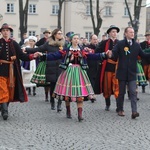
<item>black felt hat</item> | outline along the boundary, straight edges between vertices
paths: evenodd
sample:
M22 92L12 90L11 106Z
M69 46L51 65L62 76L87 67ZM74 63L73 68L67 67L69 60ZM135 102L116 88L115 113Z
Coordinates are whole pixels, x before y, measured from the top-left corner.
M107 34L109 34L109 33L112 29L116 29L117 30L117 34L120 30L120 29L114 25L111 25L107 31Z

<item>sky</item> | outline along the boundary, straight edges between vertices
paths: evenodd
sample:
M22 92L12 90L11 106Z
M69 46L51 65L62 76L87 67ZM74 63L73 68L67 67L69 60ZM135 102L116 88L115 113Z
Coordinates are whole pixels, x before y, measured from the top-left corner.
M147 0L147 4L150 4L150 0Z

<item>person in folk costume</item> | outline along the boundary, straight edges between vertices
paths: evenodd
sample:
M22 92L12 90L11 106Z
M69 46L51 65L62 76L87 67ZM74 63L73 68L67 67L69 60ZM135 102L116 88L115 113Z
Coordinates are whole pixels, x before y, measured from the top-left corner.
M20 59L24 61L29 61L37 57L38 56L37 53L28 55L28 54L23 53L18 43L10 38L10 35L13 30L7 23L4 23L0 29L1 35L2 33L2 37L0 40L0 95L1 113L4 120L7 120L8 116L8 103L11 102L18 102L16 101L23 102L27 102L28 99L22 81L21 68L20 63Z
M103 61L102 66L101 64L100 77L99 76L100 81L96 83L101 85L100 86L99 89L95 91L97 91L99 90L99 94L102 93L105 99L106 106L105 109L107 111L109 111L111 103L110 97L113 93L116 99L116 107L118 107L117 104L117 100L119 92L118 81L116 78L116 71L117 59L110 58L110 59ZM107 31L107 33L109 36L109 38L108 39L101 42L100 43L96 49L96 52L106 52L108 50L112 50L115 45L116 45L118 41L117 39L117 35L120 30L119 28L114 25L111 25ZM118 108L116 108L116 113L118 110Z
M137 60L139 55L141 58L145 58L149 59L150 58L150 54L145 53L141 48L140 44L135 41L134 38L134 29L131 27L126 27L124 32L125 38L117 43L113 50L108 52L109 57L118 59L118 65L117 69L116 78L118 79L119 85L118 107L119 112L118 113L119 116L125 116L124 111L124 98L126 87L127 82L128 84L129 91L130 93L131 107L132 111L131 118L134 119L137 117L139 117L139 113L137 111L137 95L136 91L137 85Z
M150 82L150 67L149 63L150 65L150 60L148 59L144 59L146 58L142 59L142 64L145 75L147 80ZM142 50L149 49L150 49L150 32L146 32L145 36L146 38L146 40L140 43L140 45L142 49ZM145 85L143 85L142 88L142 93L145 93Z
M54 53L58 51L59 51L59 47L60 47L64 46L65 42L62 31L60 29L57 29L53 30L51 35L47 42L44 44L36 48L26 48L25 51L29 53L33 53L39 51L39 52L48 53ZM50 97L51 109L54 110L55 110L55 101L53 96L53 92L56 84L57 79L61 72L62 71L60 67L59 69L59 65L61 61L62 60L55 60L53 61L46 61L46 72L45 70L46 78L46 82L50 82ZM57 105L57 110L58 112L62 110L61 105L61 101L59 98Z
M36 69L37 64L38 66L38 59L30 61L23 61L22 63L22 67L27 70L32 70L33 69L34 72ZM30 36L28 37L29 45L25 46L25 48L32 48L36 47L35 44L37 42L37 38L34 36ZM33 86L33 96L37 95L36 94L36 88L37 87ZM31 87L27 87L26 89L28 90L28 95L31 95ZM30 63L34 64L32 66L33 68L30 68L31 64Z
M63 46L67 48L70 44L71 43L70 39L71 41L70 36L75 33L72 31L71 31L66 33L65 42L65 46Z
M62 62L59 66L64 69L60 75L57 81L54 92L54 96L59 99L65 100L66 108L66 117L68 118L72 118L71 115L70 102L74 101L77 102L78 118L79 122L83 120L82 114L84 97L89 97L91 100L94 96L94 92L87 74L86 70L88 67L87 63L87 59L97 60L101 60L101 61L107 57L105 52L101 53L95 53L97 54L92 53L92 51L93 50L85 48L88 50L82 49L79 45L79 38L77 34L73 34L71 37L71 45L67 48L66 49L60 48L59 52L53 53L49 53L45 55L43 55L47 61L51 61L56 60L62 58Z
M44 37L40 39L40 40L36 42L36 46L40 46L44 44L44 43L48 41L48 40L51 35L51 31L47 29L43 32ZM48 93L50 93L50 84L46 83L48 84L42 85L44 86L45 96L45 102L48 102ZM40 86L41 86L41 85L40 84Z
M87 69L87 73L90 80L91 84L93 88L93 90L95 85L96 79L96 77L98 69L98 61L91 60L87 60L87 63L89 68ZM98 44L98 39L97 35L93 34L90 36L90 43L87 47L93 50L94 54L95 52L95 50ZM94 101L97 99L91 99L91 102L94 103Z

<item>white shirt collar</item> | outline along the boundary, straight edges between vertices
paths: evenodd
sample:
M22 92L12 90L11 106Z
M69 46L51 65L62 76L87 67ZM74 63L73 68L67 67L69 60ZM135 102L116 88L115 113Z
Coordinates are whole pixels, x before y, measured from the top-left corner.
M78 46L77 49L74 49L71 45L70 50L75 51L79 51L80 49Z

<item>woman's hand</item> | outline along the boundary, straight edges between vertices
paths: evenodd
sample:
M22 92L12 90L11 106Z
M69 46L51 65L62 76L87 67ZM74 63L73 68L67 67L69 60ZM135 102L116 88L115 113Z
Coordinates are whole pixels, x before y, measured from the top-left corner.
M22 49L23 53L27 53L26 50L26 48L24 47L20 48Z
M36 58L40 56L42 56L44 55L40 52L35 52L34 54L34 58Z

